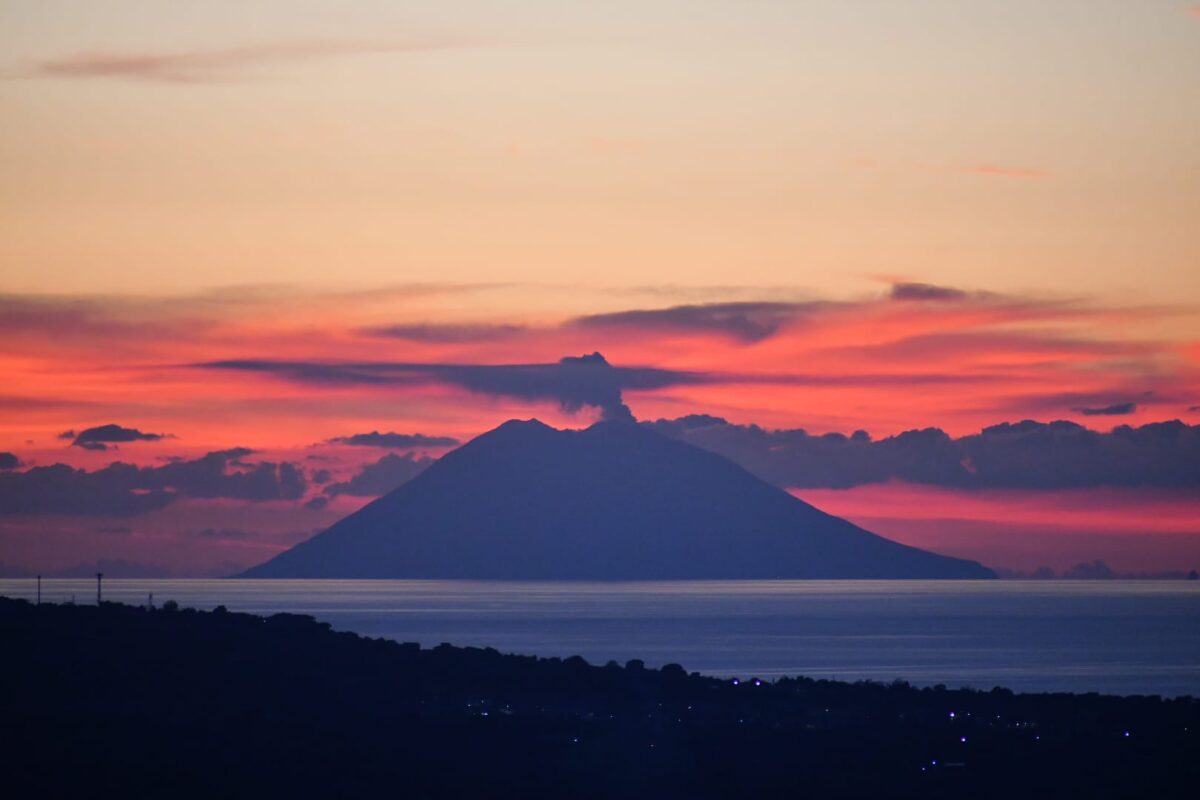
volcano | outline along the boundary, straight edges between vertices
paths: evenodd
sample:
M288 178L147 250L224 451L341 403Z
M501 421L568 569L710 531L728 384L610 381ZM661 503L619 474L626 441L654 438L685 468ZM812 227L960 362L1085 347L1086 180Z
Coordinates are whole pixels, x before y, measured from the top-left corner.
M584 580L819 579L954 579L995 577L978 562L952 558L893 542L824 512L763 481L726 458L622 420L603 421L583 430L557 430L538 421L512 420L450 452L417 477L304 542L239 576L247 578Z

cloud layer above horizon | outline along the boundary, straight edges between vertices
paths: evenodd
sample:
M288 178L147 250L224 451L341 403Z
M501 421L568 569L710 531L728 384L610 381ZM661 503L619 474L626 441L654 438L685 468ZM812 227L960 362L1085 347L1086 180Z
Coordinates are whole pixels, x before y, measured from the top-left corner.
M563 316L513 309L506 318L430 312L429 296L485 298L500 287L396 287L377 292L317 294L284 289L159 298L0 296L0 332L8 377L0 402L15 423L0 445L16 453L25 440L77 429L78 448L149 442L160 430L214 450L241 441L260 448L296 440L294 432L266 438L252 426L256 417L299 427L303 417L347 419L362 431L387 423L412 430L437 419L436 434L461 439L510 416L542 414L566 423L582 408L604 416L671 417L704 412L771 427L803 427L819 431L865 429L878 436L934 425L960 436L1000 421L1024 419L1090 421L1110 417L1134 424L1194 416L1200 383L1200 343L1192 332L1197 313L1185 307L1127 305L1049 296L1017 296L898 281L883 294L856 298L695 302ZM185 409L205 402L229 410L238 435L216 436L209 421ZM145 420L128 430L102 429L112 418Z
M725 455L763 478L907 542L1027 571L1047 562L1059 569L1104 556L1116 569L1158 569L1188 555L1199 531L1197 434L1200 358L1191 309L1045 296L1021 296L897 280L873 295L847 298L780 296L770 300L726 287L711 293L740 299L713 299L674 289L640 292L659 304L623 305L620 293L606 297L607 308L585 313L430 311L440 302L473 304L510 291L506 286L412 285L374 291L319 293L276 287L159 298L8 296L0 299L0 352L11 380L0 395L7 421L0 431L0 538L11 564L71 566L86 557L118 559L175 574L225 574L260 561L419 474L448 450L509 418L540 417L558 427L637 417L664 433ZM1025 510L1011 536L987 525L1001 503ZM936 518L913 519L899 498L906 496ZM1079 516L1080 503L1111 516Z

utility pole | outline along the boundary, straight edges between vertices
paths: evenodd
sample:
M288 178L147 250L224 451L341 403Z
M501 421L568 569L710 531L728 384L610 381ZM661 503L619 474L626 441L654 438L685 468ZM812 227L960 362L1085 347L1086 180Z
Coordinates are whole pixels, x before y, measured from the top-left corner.
M97 605L100 606L101 604L101 581L103 576L103 572L96 572L97 584Z
M41 575L37 575L37 605L40 605L41 599Z

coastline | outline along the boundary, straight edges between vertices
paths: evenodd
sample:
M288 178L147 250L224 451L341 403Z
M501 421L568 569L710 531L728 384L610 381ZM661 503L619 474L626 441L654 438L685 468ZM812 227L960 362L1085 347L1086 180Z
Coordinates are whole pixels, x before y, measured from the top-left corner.
M946 685L989 689L996 685L1027 692L1096 692L1174 696L1200 693L1200 630L1179 622L1200 615L1200 586L1184 582L832 581L569 583L545 582L114 580L103 578L103 598L137 605L174 599L182 606L205 609L223 605L231 610L262 614L285 612L310 614L340 630L399 641L444 642L546 656L580 655L595 663L638 658L653 666L676 662L709 675L772 678L800 674L831 680L907 681L918 686ZM95 603L95 577L90 580L43 580L44 600ZM0 594L35 600L34 581L0 581Z

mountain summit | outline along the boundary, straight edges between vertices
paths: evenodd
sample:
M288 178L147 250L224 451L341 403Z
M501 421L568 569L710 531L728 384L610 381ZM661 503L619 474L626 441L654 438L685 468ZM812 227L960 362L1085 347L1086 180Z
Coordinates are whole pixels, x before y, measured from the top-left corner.
M557 430L537 421L512 420L447 454L422 474L312 538L241 575L248 578L361 578L587 580L834 578L987 578L995 575L976 562L942 556L890 541L824 512L759 479L723 457L622 420L602 421L585 430Z

